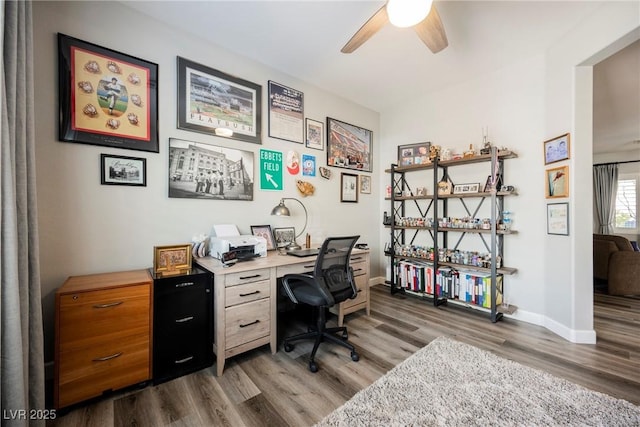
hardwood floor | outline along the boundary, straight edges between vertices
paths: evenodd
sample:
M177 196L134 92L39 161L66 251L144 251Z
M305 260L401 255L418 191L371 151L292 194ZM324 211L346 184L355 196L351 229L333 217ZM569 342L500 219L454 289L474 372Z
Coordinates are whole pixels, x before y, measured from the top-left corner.
M58 418L51 426L301 426L313 425L393 367L438 336L446 335L532 367L537 368L587 387L640 405L640 298L625 298L596 294L594 306L597 345L572 344L543 328L505 318L496 324L490 322L487 315L452 305L444 308L434 308L429 302L402 295L390 296L388 288L379 285L371 288L371 317L359 312L346 317L350 340L358 349L360 362L351 361L348 350L328 343L322 344L316 358L320 369L316 375L308 371L306 356L311 349L311 343L299 343L290 354L280 350L273 356L267 346L230 359L222 377L215 377L211 368L155 386L119 393L79 407ZM281 329L288 335L307 328L302 322L289 320Z

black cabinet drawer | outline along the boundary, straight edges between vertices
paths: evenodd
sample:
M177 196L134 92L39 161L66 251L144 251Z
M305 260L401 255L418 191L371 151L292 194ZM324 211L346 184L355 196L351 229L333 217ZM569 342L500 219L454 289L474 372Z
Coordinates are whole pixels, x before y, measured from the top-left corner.
M160 383L209 366L213 365L213 320L212 316L213 298L213 277L211 273L195 268L188 274L166 277L154 278L154 310L153 373L154 383Z

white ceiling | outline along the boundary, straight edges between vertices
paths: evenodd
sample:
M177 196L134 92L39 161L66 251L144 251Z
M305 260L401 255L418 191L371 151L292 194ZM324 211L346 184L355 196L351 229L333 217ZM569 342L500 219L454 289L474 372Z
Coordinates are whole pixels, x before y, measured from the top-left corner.
M354 1L254 1L237 0L227 1L122 1L127 5L180 30L208 40L215 44L334 93L376 111L381 112L417 94L421 96L439 88L468 80L479 73L488 72L541 53L602 4L598 1L435 1L449 40L449 47L434 56L422 43L412 29L395 28L389 24L352 54L341 54L340 49L358 29L385 2L364 0ZM633 117L621 118L622 113L603 117L598 124L608 144L628 144L633 139L640 139L637 98ZM609 104L619 97L606 95L597 101L597 107L610 112L613 108ZM640 50L631 55L636 61L636 79L640 76L637 66ZM621 79L608 77L609 84L620 83ZM621 119L630 130L621 131Z

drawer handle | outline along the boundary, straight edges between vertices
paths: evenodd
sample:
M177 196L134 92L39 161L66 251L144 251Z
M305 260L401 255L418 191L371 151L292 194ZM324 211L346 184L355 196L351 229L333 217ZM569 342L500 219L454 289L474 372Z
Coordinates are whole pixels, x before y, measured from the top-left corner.
M180 283L175 285L176 288L186 287L189 286L193 286L194 284L194 282L183 282L185 283Z
M261 293L259 292L261 291L257 290L256 291L248 293L240 294L238 295L241 297L243 297L253 295Z
M353 257L352 256L351 261L356 261L364 258L360 257Z
M110 360L118 357L122 355L124 353L120 352L112 355L107 356L93 359L94 362L101 362Z
M195 357L191 356L180 360L177 360L173 363L177 364L181 364L189 361L193 359Z
M189 316L181 319L176 319L175 322L178 323L182 323L190 321L194 319L194 317L193 316Z
M261 275L259 274L254 274L256 275L246 276L241 276L240 279L243 280L255 278L261 277Z
M311 265L304 266L302 267L306 269L310 268L312 269L316 266L313 264Z
M99 309L112 307L115 306L123 304L123 301L118 301L120 302L115 302L102 304L98 304L93 306L93 308Z
M357 269L354 269L354 273L355 272L363 271L363 269L359 269L361 268Z
M240 324L239 326L240 328L244 328L258 323L261 321L258 319L254 321L246 324Z

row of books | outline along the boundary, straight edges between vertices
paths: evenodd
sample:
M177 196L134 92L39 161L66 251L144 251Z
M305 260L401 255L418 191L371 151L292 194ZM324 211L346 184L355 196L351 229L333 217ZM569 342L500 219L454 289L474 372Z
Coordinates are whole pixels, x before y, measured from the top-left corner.
M433 264L427 262L412 260L397 261L395 268L395 282L398 287L412 291L434 295L434 290L438 297L458 300L488 308L491 308L491 293L492 279L490 273L441 267L434 273ZM503 275L496 275L496 305L502 304Z

